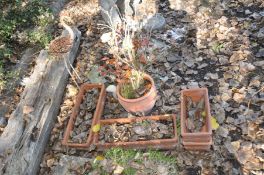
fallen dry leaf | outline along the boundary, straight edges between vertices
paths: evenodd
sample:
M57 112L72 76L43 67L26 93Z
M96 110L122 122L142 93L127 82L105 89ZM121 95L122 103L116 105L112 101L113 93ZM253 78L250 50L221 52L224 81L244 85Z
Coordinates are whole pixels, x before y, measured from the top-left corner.
M211 116L211 125L213 130L216 130L219 126L219 125L216 120L215 117Z
M99 132L101 127L100 124L97 124L92 127L92 131L96 133L97 132Z

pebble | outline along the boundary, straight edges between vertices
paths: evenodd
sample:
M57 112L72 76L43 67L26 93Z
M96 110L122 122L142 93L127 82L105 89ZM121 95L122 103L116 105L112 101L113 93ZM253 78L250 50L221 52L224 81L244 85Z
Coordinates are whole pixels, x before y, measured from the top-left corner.
M112 93L113 97L117 99L116 90L116 86L114 85L109 85L106 89L106 91Z

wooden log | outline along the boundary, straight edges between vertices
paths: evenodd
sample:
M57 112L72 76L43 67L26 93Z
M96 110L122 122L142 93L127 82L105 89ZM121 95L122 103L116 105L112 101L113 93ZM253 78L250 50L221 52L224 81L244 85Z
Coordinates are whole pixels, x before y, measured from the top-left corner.
M60 106L69 75L64 63L64 59L68 59L71 64L74 62L79 47L81 34L77 29L74 29L75 40L70 51L62 55L61 58L54 59L48 55L48 52L44 50L41 51L39 56L37 59L33 74L30 77L30 81L27 83L19 104L18 104L16 109L12 114L8 122L8 124L0 138L0 153L2 158L1 165L1 170L0 174L8 174L12 175L17 174L25 174L32 175L37 173L45 147L49 139L49 136L54 124L54 122L59 111Z

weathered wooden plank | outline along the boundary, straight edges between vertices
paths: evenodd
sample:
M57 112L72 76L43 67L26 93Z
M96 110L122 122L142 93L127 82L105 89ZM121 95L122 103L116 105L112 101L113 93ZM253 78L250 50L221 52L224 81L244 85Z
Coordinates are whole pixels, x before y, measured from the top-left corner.
M52 59L45 50L42 51L37 59L37 63L33 73L30 77L29 83L27 83L20 102L15 110L12 114L7 126L4 132L0 138L0 153L4 158L2 162L2 174L28 174L32 175L37 173L44 149L48 141L50 133L59 110L61 102L67 82L68 76L69 76L63 60L65 58L70 60L71 65L76 57L80 42L80 32L76 29L74 29L75 39L73 46L70 51L62 56L63 58L57 59Z

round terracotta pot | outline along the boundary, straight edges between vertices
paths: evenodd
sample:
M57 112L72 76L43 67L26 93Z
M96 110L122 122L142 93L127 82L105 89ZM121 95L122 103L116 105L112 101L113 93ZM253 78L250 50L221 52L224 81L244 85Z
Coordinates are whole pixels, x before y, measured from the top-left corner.
M152 86L148 93L143 96L139 98L133 99L127 99L121 96L120 91L120 87L121 87L123 83L122 82L118 83L117 87L116 92L118 99L119 102L124 108L127 112L137 113L141 113L145 114L149 113L154 106L157 99L157 93L154 81L151 76L150 76L146 74L144 75L144 79L145 79L150 81Z

